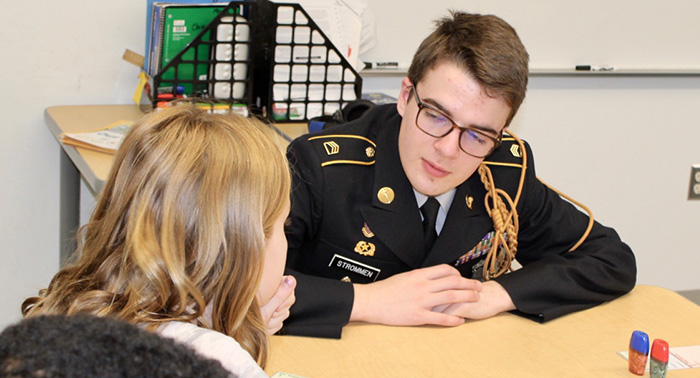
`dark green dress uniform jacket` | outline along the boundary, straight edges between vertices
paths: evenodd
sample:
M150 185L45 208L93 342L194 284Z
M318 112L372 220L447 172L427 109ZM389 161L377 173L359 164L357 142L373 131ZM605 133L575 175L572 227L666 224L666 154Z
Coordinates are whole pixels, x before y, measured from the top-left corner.
M296 301L281 333L288 334L339 338L343 326L348 322L354 297L351 283L368 283L411 270L445 263L453 266L463 256L488 240L494 228L484 204L485 190L477 172L458 187L443 228L432 250L424 257L422 223L414 193L399 161L398 136L401 118L392 104L375 108L358 120L298 138L289 145L288 156L293 172L290 222L286 230L289 245L287 272L297 278ZM635 258L629 247L621 241L615 231L596 222L586 241L575 252L567 252L579 239L588 225L588 216L561 198L536 178L532 151L526 146L528 159L524 187L517 208L520 224L517 259L523 268L496 278L509 294L520 314L545 321L613 299L631 290L636 280ZM506 135L503 144L488 158L497 188L505 189L514 199L520 177L522 158L510 149L516 143ZM482 257L461 264L456 267L466 277L481 278ZM381 188L391 188L395 197L388 205L378 199ZM473 198L470 209L467 197Z

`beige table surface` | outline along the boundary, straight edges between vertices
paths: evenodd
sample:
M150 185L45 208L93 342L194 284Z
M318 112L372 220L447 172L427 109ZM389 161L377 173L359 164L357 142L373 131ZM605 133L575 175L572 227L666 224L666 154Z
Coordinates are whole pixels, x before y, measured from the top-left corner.
M647 332L651 340L662 337L672 347L700 345L700 307L674 292L654 286L637 286L632 292L614 301L542 324L508 313L487 320L471 321L454 328L428 327L398 327L353 323L346 326L340 340L285 336L273 336L271 360L266 369L269 375L281 371L310 378L433 377L636 377L627 371L627 362L616 353L627 350L630 336L635 329ZM700 377L700 368L669 371L667 377Z

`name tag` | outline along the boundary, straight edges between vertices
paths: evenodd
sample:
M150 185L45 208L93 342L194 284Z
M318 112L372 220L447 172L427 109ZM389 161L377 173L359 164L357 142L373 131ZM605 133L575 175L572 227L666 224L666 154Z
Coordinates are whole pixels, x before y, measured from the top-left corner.
M378 277L381 270L376 268L356 261L336 254L335 253L328 266L330 267L334 267L354 273L365 277L373 281L376 281Z

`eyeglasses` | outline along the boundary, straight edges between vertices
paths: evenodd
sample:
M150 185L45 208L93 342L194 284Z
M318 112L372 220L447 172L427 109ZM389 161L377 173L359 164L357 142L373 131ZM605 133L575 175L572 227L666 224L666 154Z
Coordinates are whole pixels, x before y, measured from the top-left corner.
M416 85L413 85L412 90L418 107L418 111L416 117L416 126L423 132L435 138L442 138L451 133L454 128L460 130L459 143L460 149L471 156L479 158L483 158L487 156L497 147L501 144L502 133L499 133L498 137L490 136L479 130L472 127L463 127L459 126L448 116L441 111L429 105L422 102L417 94Z

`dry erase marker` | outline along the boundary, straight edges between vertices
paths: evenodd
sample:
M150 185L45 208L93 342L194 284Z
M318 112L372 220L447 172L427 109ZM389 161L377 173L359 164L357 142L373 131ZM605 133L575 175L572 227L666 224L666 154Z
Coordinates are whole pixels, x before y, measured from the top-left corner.
M642 376L645 371L649 350L649 337L645 332L636 330L632 334L629 345L628 362L628 368L631 373Z
M665 378L668 369L669 353L669 347L667 342L661 339L654 339L651 350L650 367L650 378Z
M399 69L399 63L397 62L365 62L365 69Z
M615 67L604 65L576 65L575 68L576 71L613 71Z

